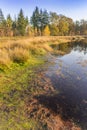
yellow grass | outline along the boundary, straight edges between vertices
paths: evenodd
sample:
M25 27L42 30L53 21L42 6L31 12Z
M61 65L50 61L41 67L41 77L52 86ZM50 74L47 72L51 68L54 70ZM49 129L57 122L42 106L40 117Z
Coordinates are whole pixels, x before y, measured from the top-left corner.
M9 66L7 65L9 65L11 61L8 53L5 49L1 49L3 50L0 50L0 65L4 66L3 65Z
M7 65L13 62L26 62L31 56L32 55L42 55L46 53L47 52L53 52L53 50L50 46L50 44L54 44L55 43L57 44L62 43L69 42L73 40L78 39L78 37L72 36L54 36L56 37L50 36L45 36L41 37L30 37L32 38L26 37L21 37L5 38L0 38L0 65L4 65L9 66Z
M28 50L24 49L20 47L15 47L14 49L9 51L9 55L10 59L14 62L19 62L17 63L25 62L30 58Z

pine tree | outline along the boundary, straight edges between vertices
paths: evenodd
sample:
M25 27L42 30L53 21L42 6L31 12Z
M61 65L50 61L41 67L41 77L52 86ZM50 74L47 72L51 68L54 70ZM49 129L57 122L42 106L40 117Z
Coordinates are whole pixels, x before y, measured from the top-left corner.
M26 26L29 25L29 21L27 15L25 19L25 24Z
M41 8L40 13L40 14L39 18L40 16L39 20L40 26L41 35L43 35L43 31L45 27L49 24L49 16L46 10L44 11L43 12Z
M31 24L32 24L34 28L34 32L37 28L37 34L41 34L42 35L44 29L49 23L49 15L45 9L43 12L41 8L40 12L38 7L36 7L35 11L34 11L32 16L31 19Z
M5 36L5 29L6 23L2 10L0 8L0 36Z
M16 15L14 19L16 20L14 20L12 25L13 35L16 36L18 35L17 26L17 20Z
M36 7L31 18L31 24L32 24L34 28L34 33L36 29L37 31L37 36L39 33L40 23L39 19L40 21L40 14L39 9L40 8Z
M11 17L10 14L7 16L6 25L7 27L11 29L12 29L12 26L13 22Z
M12 26L13 22L11 17L10 14L7 16L6 22L5 33L6 36L13 36Z
M5 23L5 19L2 11L0 8L0 27L4 27Z
M2 10L0 8L0 23L4 21L4 16Z
M46 9L45 11L44 9L43 14L43 24L45 28L49 23L49 15Z
M18 17L17 23L17 27L19 34L19 35L24 36L25 34L25 32L26 28L25 30L26 26L26 22L23 12L23 10L21 9L19 14Z

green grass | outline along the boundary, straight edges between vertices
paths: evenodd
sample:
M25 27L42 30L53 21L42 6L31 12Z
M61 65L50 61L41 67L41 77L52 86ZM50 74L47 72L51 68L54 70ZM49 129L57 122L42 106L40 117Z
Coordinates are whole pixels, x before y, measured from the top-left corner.
M38 121L33 119L27 119L25 109L27 98L31 98L33 94L37 92L37 89L31 87L30 84L33 79L34 79L35 76L34 69L41 65L44 64L44 60L43 57L47 52L50 48L48 45L36 43L32 43L32 44L27 41L28 42L22 42L17 39L14 40L18 40L17 41L11 40L13 41L9 42L10 38L6 40L6 38L4 39L0 39L0 130L36 130L36 127L38 129L38 127L42 127Z
M43 59L39 58L32 57L31 59L24 64L24 63L17 64L19 63L13 63L10 67L10 68L6 70L6 71L2 73L1 71L0 76L0 130L30 130L32 128L33 130L40 124L35 120L31 119L27 119L26 115L25 114L25 103L28 97L32 95L37 90L33 90L31 89L33 88L29 87L29 83L35 75L34 72L34 68L39 66L44 63ZM24 92L28 90L28 95Z

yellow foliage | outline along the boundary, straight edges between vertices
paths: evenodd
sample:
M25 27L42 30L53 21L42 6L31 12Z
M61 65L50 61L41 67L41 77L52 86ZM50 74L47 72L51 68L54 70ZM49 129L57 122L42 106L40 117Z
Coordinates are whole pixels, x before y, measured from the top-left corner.
M49 36L50 34L50 30L48 26L47 25L43 31L43 35L45 36Z

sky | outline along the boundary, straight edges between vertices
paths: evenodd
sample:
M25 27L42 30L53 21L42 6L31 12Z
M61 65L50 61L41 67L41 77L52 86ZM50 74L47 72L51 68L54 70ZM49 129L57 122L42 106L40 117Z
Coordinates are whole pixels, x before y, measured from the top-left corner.
M39 6L37 7L44 9L42 10L46 9L49 13L50 11L53 12L57 12L58 14L62 14L73 19L74 21L83 19L87 20L87 0L0 0L0 7L2 10L5 17L10 13L12 17L13 18L18 15L19 12L21 8L23 9L25 16L26 14L29 18L32 14L32 13L36 6Z

